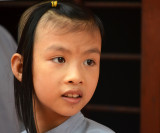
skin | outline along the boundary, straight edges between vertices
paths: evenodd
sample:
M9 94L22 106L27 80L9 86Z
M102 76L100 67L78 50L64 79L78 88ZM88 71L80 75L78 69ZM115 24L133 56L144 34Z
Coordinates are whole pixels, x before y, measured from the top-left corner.
M77 113L89 102L93 95L95 91L98 82L99 74L100 61L101 45L101 38L99 30L95 28L94 30L82 30L71 32L67 32L67 34L62 34L59 29L54 30L48 26L43 28L42 25L38 25L36 30L33 51L33 64L32 68L33 74L33 82L35 91L35 95L33 95L34 105L34 111L36 124L38 132L41 133L45 132L59 125L69 118ZM18 71L22 71L19 63L22 58L17 53L12 56L12 70L17 79L21 81L21 76ZM70 95L81 95L77 98L73 98L67 97Z
M41 28L41 26L38 26L36 33L34 46L33 51L33 80L35 91L35 108L37 124L40 132L44 132L57 126L64 122L65 120L79 112L89 101L93 95L95 91L97 84L99 76L100 59L101 45L101 38L99 30L89 31L86 30L74 32L70 32L66 34L57 33L57 30L52 30L48 28ZM82 96L79 98L68 98L64 97L64 94L69 95L70 93L80 95Z

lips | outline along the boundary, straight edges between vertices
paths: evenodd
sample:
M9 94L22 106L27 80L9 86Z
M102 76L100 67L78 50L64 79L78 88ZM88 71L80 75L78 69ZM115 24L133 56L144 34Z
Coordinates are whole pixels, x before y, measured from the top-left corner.
M66 91L62 96L62 98L66 101L70 103L76 104L76 103L80 102L80 101L82 97L82 92L79 90L68 90L70 91Z
M64 95L64 97L75 98L82 97L78 94L68 94Z
M75 98L82 97L82 92L79 90L69 90L65 92L62 96L64 97Z

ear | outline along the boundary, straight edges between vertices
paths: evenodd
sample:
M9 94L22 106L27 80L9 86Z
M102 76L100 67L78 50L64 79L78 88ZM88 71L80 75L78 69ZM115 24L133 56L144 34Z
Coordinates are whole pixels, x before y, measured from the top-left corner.
M11 61L11 68L14 75L20 82L22 81L22 77L23 65L23 60L22 55L21 55L17 53L16 53L12 56Z

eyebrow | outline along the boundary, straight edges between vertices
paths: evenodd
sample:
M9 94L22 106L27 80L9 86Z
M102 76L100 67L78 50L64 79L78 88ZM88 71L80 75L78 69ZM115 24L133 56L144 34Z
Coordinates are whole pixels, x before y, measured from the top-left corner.
M53 50L65 52L70 53L70 50L63 47L53 45L49 47L45 50L49 51L47 50Z
M58 46L53 45L51 46L46 49L47 51L50 50L54 50L64 52L71 53L71 51L70 50L60 46ZM94 53L101 54L101 51L97 48L93 48L88 50L87 50L83 53L86 54Z
M101 54L101 51L97 48L94 48L90 49L84 52L84 54L93 53Z

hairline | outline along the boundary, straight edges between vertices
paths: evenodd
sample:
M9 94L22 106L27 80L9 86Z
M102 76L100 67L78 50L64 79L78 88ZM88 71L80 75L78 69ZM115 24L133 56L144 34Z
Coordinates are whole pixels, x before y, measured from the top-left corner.
M55 33L66 34L70 32L74 32L87 31L93 32L91 31L99 31L100 33L100 29L99 28L94 21L93 18L91 18L87 20L83 20L72 18L74 19L72 19L68 17L63 15L59 15L59 14L50 9L51 10L49 10L43 15L42 16L39 21L36 27L35 32L34 40L35 40L37 32L37 29L41 28L40 27L46 30L48 28L50 28L50 30L55 31L57 32Z

